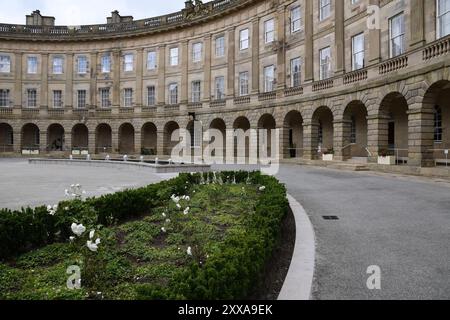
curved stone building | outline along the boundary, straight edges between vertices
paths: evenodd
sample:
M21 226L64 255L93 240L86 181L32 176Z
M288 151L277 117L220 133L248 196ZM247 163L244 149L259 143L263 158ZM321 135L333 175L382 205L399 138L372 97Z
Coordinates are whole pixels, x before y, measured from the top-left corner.
M444 162L450 142L450 0L218 0L207 3L187 1L184 10L169 15L140 20L114 12L104 25L55 26L55 18L42 16L38 10L26 17L26 25L0 24L0 153L44 154L49 153L97 154L101 153L167 156L174 145L170 138L174 129L189 128L192 114L206 127L224 131L232 129L280 128L281 151L284 158L299 157L316 160L322 153L332 149L336 160L355 158L376 161L378 155L387 153L397 156L397 161L414 166L433 166Z

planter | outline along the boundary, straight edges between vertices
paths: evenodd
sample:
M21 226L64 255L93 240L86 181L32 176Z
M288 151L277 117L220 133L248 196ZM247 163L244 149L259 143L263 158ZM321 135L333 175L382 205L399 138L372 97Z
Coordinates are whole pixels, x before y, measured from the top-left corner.
M325 161L333 161L334 157L334 155L332 154L323 154L322 156L322 160Z
M39 150L33 150L27 149L23 149L22 151L22 155L39 155Z
M396 157L394 156L388 156L384 157L380 156L378 158L378 164L383 165L395 165L396 163Z
M72 155L80 155L80 150L73 150L72 153Z
M89 153L89 151L87 150L83 150L82 152L81 150L81 155L88 155Z

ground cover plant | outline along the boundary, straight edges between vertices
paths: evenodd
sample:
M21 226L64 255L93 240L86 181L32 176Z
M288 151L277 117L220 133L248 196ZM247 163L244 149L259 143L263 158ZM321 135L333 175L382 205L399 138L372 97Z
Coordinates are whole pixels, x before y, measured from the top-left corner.
M174 179L142 188L84 200L79 186L73 186L66 192L75 198L55 205L17 211L0 210L0 299L238 299L245 298L257 284L266 263L270 257L279 237L281 224L288 208L285 188L275 178L262 175L258 172L226 172L205 174L183 174ZM80 268L80 280L71 278L70 266Z

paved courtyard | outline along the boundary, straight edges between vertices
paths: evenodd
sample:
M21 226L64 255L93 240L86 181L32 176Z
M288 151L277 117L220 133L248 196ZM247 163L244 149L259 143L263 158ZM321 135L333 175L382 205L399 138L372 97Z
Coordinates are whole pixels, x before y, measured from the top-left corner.
M450 293L450 183L443 181L383 174L349 172L320 168L290 165L284 165L277 176L287 185L290 194L304 206L315 228L317 245L317 254L313 299L449 299ZM0 207L16 208L25 205L52 204L65 198L64 191L70 184L81 183L90 196L113 192L125 188L141 186L174 176L146 174L141 170L102 168L30 165L24 160L1 159L0 164L1 175L0 184ZM372 265L378 265L382 271L382 290L369 291L366 286L367 268ZM322 216L339 216L337 221L324 220Z

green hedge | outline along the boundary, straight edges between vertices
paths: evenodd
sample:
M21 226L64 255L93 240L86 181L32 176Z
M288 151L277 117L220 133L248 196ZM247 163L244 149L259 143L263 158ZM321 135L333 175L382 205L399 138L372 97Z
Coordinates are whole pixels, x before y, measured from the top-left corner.
M220 245L220 253L211 257L201 266L194 262L187 271L177 273L167 287L157 287L150 285L143 285L137 290L141 299L237 299L246 297L259 279L279 237L282 220L287 212L288 206L285 187L272 177L262 175L258 172L251 173L243 172L221 172L223 181L229 181L229 177L236 177L236 183L247 183L250 176L251 184L267 187L261 194L252 214L245 217L246 234L229 234ZM134 190L128 190L95 198L90 198L84 201L78 200L60 202L55 216L48 215L46 207L30 208L14 211L5 209L0 211L0 260L4 260L33 249L57 242L66 242L71 234L70 225L74 222L82 223L86 225L100 224L110 226L141 215L151 213L152 209L163 205L174 194L182 195L192 184L200 184L201 174L182 174L177 178Z

